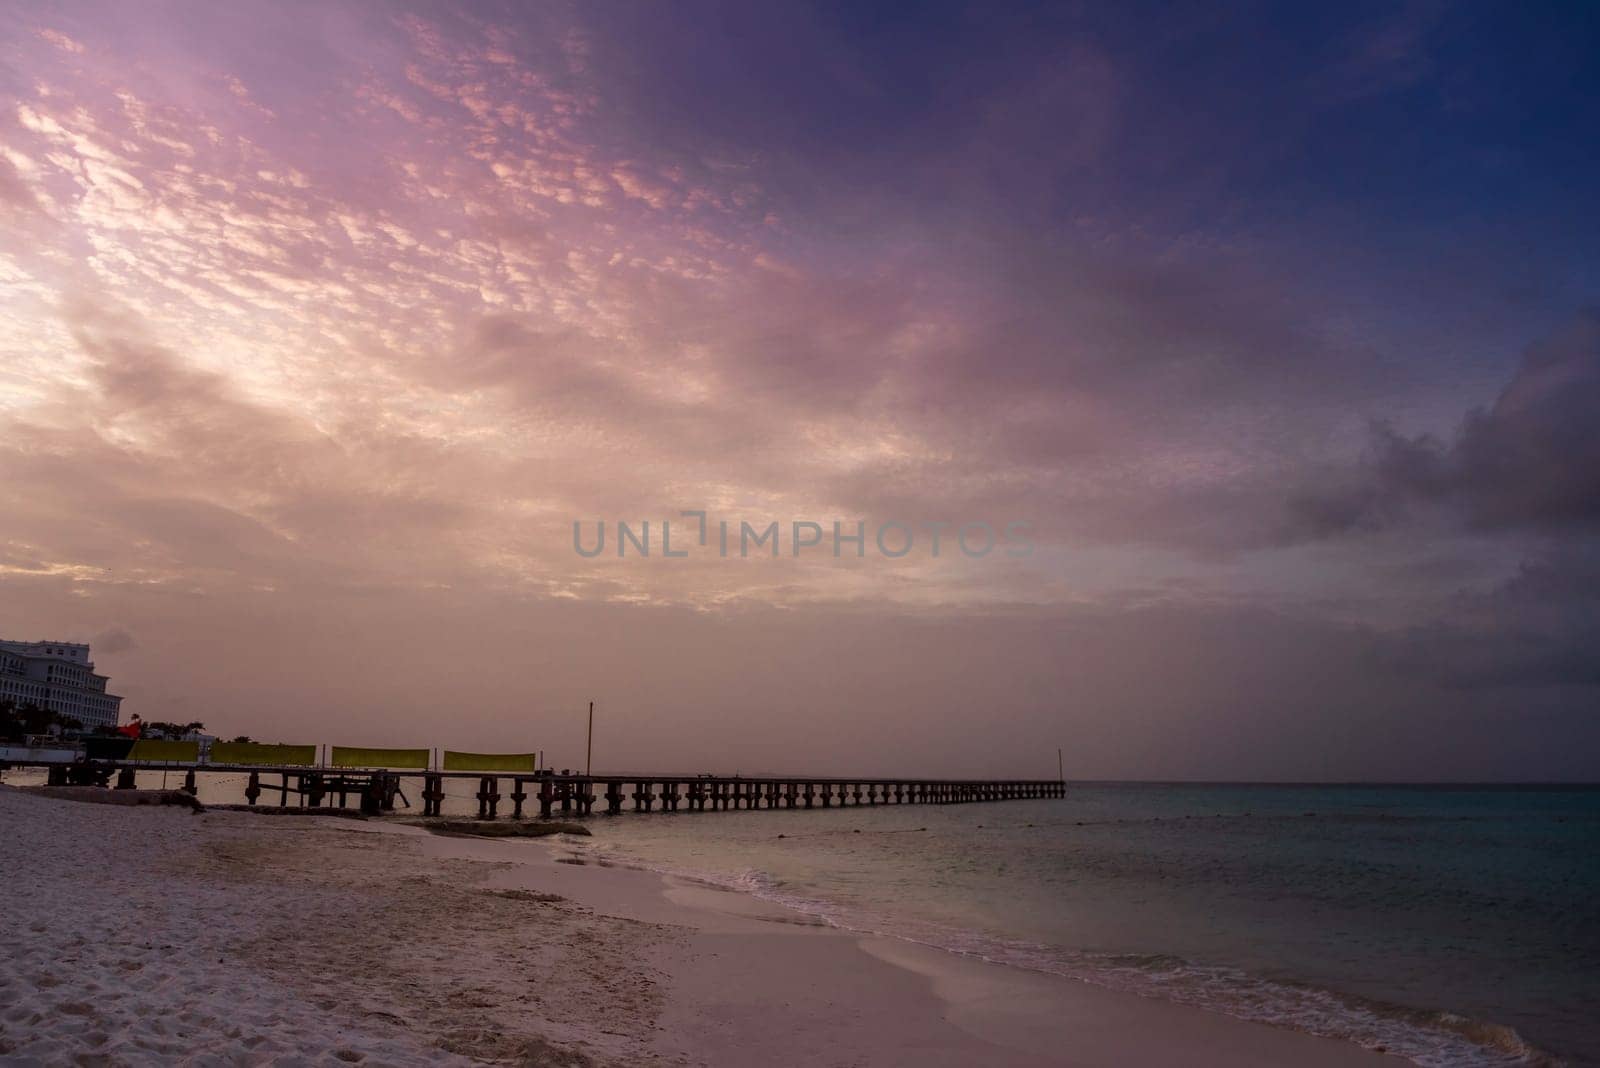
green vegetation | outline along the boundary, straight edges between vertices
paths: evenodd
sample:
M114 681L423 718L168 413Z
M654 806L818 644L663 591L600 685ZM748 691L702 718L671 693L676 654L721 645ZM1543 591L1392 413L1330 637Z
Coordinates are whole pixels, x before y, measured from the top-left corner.
M204 723L197 721L182 724L160 721L147 721L143 723L142 737L154 739L163 739L180 740L192 733L197 733L204 730Z
M38 707L32 703L20 705L10 698L0 701L0 739L8 741L22 741L26 736L51 733L53 727L58 731L78 731L84 727L80 720Z

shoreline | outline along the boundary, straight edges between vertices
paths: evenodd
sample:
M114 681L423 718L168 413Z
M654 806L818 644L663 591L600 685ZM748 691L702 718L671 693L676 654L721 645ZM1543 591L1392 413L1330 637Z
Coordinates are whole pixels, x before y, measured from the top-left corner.
M16 1006L0 1014L0 1057L49 1063L82 1054L112 1065L159 1057L178 1064L203 1048L234 1063L378 1063L721 1064L763 1058L775 1063L1065 1065L1156 1064L1329 1066L1405 1063L1353 1045L897 941L824 927L774 903L634 868L563 863L554 842L446 837L400 823L328 819L268 820L252 814L76 804L4 788L0 794L13 907L2 923L11 953L0 967L0 999Z
M667 1008L663 1052L683 1052L694 1063L732 1063L741 1058L832 1064L898 1064L911 1058L928 1065L1115 1065L1140 1064L1237 1065L1397 1065L1409 1062L1343 1042L961 955L891 937L837 929L755 896L637 867L566 862L558 839L526 841L435 837L416 827L404 829L433 839L422 847L423 855L510 865L491 876L487 884L508 890L553 891L603 914L688 929L688 946L655 961L674 978L676 994ZM371 823L366 828L383 834L402 827Z

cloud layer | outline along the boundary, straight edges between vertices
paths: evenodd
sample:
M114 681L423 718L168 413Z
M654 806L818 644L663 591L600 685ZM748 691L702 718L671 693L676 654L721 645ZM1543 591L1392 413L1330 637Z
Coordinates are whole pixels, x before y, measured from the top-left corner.
M1597 589L1588 581L1600 504L1600 344L1573 145L1594 113L1557 89L1582 56L1552 39L1540 69L1482 66L1487 41L1531 26L1454 26L1420 15L1332 28L1266 22L1197 56L1112 14L985 17L954 7L875 26L842 12L454 10L340 4L265 12L101 8L5 13L0 117L0 630L88 637L149 718L170 703L210 705L238 731L271 714L308 731L339 706L361 734L468 697L470 731L497 742L522 703L559 705L611 684L636 714L738 723L777 690L831 723L861 703L925 712L949 740L925 755L952 768L972 758L971 706L1014 717L1020 752L1067 732L1097 738L1081 774L1273 775L1306 736L1327 740L1387 709L1419 740L1454 708L1468 720L1461 774L1571 773L1534 738L1496 770L1494 734L1533 702L1589 756ZM1024 523L1031 555L832 554L587 560L572 551L572 522L678 522L684 509L755 524ZM412 677L399 665L436 641L433 616L467 627L493 668ZM1422 742L1397 763L1364 742L1337 745L1327 775L1430 774ZM1134 669L1180 645L1191 666L1162 696ZM1348 672L1313 701L1295 681L1321 650ZM1162 757L1140 714L1185 737L1194 762ZM835 634L852 634L850 667L828 686L800 665L844 656ZM1502 108L1506 83L1545 108L1538 130ZM629 681L578 653L573 634L610 644ZM479 627L484 617L529 630L563 658ZM904 659L889 634L931 620L919 657ZM335 668L309 636L360 651ZM757 628L730 649L721 619ZM702 703L661 695L667 676Z

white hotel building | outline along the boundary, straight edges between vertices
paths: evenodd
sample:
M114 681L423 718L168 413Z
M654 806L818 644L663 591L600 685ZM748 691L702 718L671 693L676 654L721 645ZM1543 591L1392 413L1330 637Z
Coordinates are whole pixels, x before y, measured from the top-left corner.
M48 641L28 642L0 640L0 701L11 700L19 706L32 705L77 719L87 727L116 726L122 697L106 692L107 677L95 673L87 644Z

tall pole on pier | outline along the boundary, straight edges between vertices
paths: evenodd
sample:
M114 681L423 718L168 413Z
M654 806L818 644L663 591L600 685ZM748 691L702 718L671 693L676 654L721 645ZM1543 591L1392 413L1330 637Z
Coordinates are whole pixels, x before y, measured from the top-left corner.
M1058 782L1064 782L1064 766L1062 754L1062 748L1058 747Z
M593 723L594 703L592 700L589 704L588 729L588 738L586 756L586 761L585 776L591 775L592 770L592 743Z

